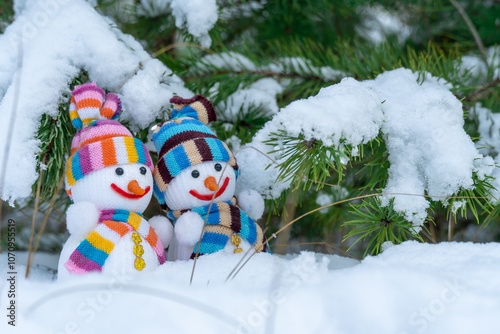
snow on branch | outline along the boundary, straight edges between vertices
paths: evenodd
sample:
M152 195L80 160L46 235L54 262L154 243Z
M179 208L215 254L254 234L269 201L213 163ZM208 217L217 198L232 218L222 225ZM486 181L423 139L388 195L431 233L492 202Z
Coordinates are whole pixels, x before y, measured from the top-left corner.
M284 131L293 138L301 135L307 140L313 139L321 141L326 146L332 146L341 150L344 145L356 146L371 141L382 131L389 155L389 177L384 193L404 193L433 196L433 200L447 202L440 196L451 196L464 189L474 189L474 175L480 180L491 174L494 167L493 159L480 154L463 128L464 122L461 102L453 95L444 81L425 73L425 81L419 80L419 75L407 69L398 69L381 74L373 80L359 82L351 78L344 79L338 84L324 88L317 95L304 100L295 101L283 109L257 133L250 145L266 153L274 151L270 156L280 163L282 158L279 144L273 147L266 143L276 133ZM252 149L244 149L237 156L241 170L240 188L252 187L269 198L276 198L291 185L289 181L275 182L280 171L269 159ZM405 214L405 218L417 225L423 224L430 203L425 197L405 196L385 196L382 200L386 204L394 197L394 208Z
M125 111L122 118L130 121L131 126L137 129L146 127L159 116L161 109L175 93L184 96L192 96L191 92L185 88L182 81L160 62L151 58L134 38L124 34L112 25L111 21L97 13L91 5L83 0L61 0L44 3L34 0L26 0L23 6L18 6L15 20L0 37L0 115L2 119L0 127L0 161L8 159L5 182L2 190L2 199L9 200L11 204L16 200L30 196L32 184L36 181L36 155L39 151L40 142L35 138L43 114L56 116L59 104L65 101L62 93L68 93L70 83L83 69L87 72L90 79L105 89L113 91L125 84L120 92ZM7 128L13 113L14 101L18 101L9 156L4 156ZM16 78L20 79L20 91L18 96L15 95ZM17 66L20 57L22 57L22 67Z
M320 140L325 146L333 146L342 151L342 145L356 146L374 139L378 134L383 118L381 103L376 94L352 78L345 78L341 83L324 88L315 96L307 99L295 101L283 109L257 133L249 145L256 148L265 153L276 150L276 153L270 154L272 158L279 162L283 159L279 145L272 147L265 143L276 133L284 131L292 137L303 136L305 140ZM249 187L255 189L269 198L276 198L290 186L290 181L276 181L281 171L273 165L269 168L271 161L260 153L252 149L244 149L237 156L241 170L239 183L242 188Z
M447 202L442 197L455 195L462 189L474 189L474 173L481 180L491 173L494 166L492 157L484 157L477 150L471 139L464 130L462 103L452 94L444 81L426 74L424 81L420 83L417 73L413 73L407 69L399 69L381 74L375 80L364 82L366 86L372 88L384 102L382 106L384 113L384 120L381 129L384 134L389 156L389 179L383 192L394 193L429 194L433 200ZM405 196L397 195L394 201L395 210L405 213L406 219L418 225L422 225L427 215L428 200L423 197ZM385 196L385 203L394 196Z
M188 32L197 39L203 48L209 48L212 42L208 33L214 26L218 19L218 9L216 0L141 0L139 9L142 15L152 17L168 13L167 5L170 5L172 13L175 18L175 26L180 29L187 28Z

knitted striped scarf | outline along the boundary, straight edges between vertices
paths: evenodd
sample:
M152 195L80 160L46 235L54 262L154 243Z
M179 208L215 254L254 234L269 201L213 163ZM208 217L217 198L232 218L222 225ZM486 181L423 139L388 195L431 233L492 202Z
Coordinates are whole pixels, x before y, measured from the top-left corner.
M83 274L94 271L101 272L106 260L120 239L130 231L134 230L144 238L149 243L156 253L160 264L164 263L166 259L165 248L155 232L142 215L125 210L102 210L99 219L97 227L84 239L70 256L69 260L65 263L65 267L72 273L79 274Z
M204 232L199 249L199 255L215 253L220 250L224 249L229 239L233 234L237 234L255 248L258 252L267 251L267 246L265 237L260 226L236 205L236 199L233 197L232 201L225 202L213 203L209 211L210 205L195 208L191 210L181 210L169 211L166 216L174 222L184 213L190 211L198 213L204 221L208 215ZM198 246L198 242L194 248L191 258L194 258Z

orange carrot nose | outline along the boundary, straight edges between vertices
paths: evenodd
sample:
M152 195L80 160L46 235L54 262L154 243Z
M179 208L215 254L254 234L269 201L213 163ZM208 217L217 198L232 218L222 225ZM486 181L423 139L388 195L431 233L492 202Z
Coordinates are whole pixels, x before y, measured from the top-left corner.
M210 176L205 179L204 184L209 190L214 191L218 190L219 188L217 184L216 179L212 176Z
M134 194L137 195L142 195L145 193L145 189L141 188L136 180L133 180L129 182L128 186L128 190Z

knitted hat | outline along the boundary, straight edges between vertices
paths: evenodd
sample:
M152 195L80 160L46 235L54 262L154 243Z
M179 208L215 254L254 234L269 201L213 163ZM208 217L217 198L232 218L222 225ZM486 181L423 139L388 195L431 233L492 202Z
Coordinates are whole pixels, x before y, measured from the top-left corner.
M159 124L153 132L153 141L158 153L159 160L153 173L155 182L154 193L161 205L165 205L163 194L169 184L180 172L189 167L206 161L219 161L227 163L235 170L236 176L238 175L238 166L232 153L225 143L218 138L206 125L210 122L217 120L214 108L210 101L199 94L190 99L185 99L178 97L174 97L169 101L175 105L169 121Z
M118 118L122 111L120 98L115 93L108 93L104 102L104 91L93 82L78 86L73 90L69 113L72 123L79 132L73 138L70 155L66 165L66 189L71 198L71 187L79 180L93 171L113 165L138 162L144 164L153 171L154 167L148 151L141 141L133 137L129 130L114 119Z

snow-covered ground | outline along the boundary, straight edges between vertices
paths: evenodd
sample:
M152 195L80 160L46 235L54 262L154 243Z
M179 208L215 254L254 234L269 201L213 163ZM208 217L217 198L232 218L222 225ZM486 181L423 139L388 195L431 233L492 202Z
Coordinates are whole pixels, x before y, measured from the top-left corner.
M224 281L243 255L230 256L217 254L201 257L197 264L193 284L188 284L194 261L169 262L150 275L119 277L88 276L66 283L57 282L48 267L56 267L57 256L39 253L35 261L41 265L33 269L30 278L24 280L25 253L17 253L16 327L7 326L8 285L5 254L2 254L0 280L2 319L0 326L0 333L287 333L488 333L500 333L500 244L442 243L437 245L406 242L400 245L388 248L380 255L366 258L361 263L344 257L303 252L299 255L283 257L266 254L256 254L233 280Z

